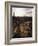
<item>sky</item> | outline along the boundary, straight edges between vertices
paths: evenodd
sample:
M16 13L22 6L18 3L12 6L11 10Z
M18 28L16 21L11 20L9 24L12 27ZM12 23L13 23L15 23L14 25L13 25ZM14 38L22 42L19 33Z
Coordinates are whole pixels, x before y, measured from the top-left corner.
M34 8L17 8L13 7L12 10L12 17L14 12L15 14L15 16L28 16L32 15L32 9Z

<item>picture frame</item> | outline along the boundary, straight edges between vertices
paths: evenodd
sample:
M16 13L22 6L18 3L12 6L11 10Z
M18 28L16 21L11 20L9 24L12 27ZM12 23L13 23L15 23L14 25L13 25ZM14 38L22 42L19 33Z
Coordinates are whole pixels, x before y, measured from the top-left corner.
M12 45L12 44L21 44L22 43L23 44L23 43L36 43L37 42L37 4L36 3L10 2L8 1L8 2L5 2L5 44ZM11 30L12 30L12 26L15 25L12 21L16 21L15 24L17 22L16 19L15 20L12 20L13 15L16 15L16 17L20 19L20 22L22 18L20 18L20 17L23 17L22 15L26 15L26 17L24 16L26 19L21 21L25 21L26 24L28 22L28 20L31 21L32 25L31 26L32 29L31 29L31 34L29 35L28 37L27 36L24 37L24 36L21 36L20 38L17 38L17 36L15 35L14 38L12 36L14 35L12 33ZM12 13L15 12L15 14ZM27 13L27 14L24 14ZM17 17L20 16L20 17ZM30 10L30 9L32 9ZM13 23L13 25L12 24ZM30 11L30 12L29 12ZM30 16L31 15L31 16ZM26 20L26 21L25 20ZM19 22L18 22L19 23ZM23 24L22 24L23 25ZM17 27L18 28L18 27ZM14 28L15 29L15 28ZM20 29L21 29L21 28ZM26 29L26 28L25 28ZM14 33L14 32L13 32ZM17 34L18 35L18 34ZM25 35L26 35L26 34ZM31 36L30 35L31 35ZM15 36L16 36L16 37Z

